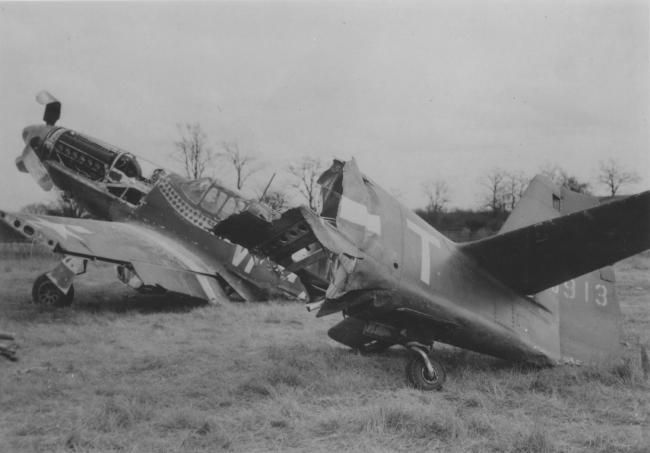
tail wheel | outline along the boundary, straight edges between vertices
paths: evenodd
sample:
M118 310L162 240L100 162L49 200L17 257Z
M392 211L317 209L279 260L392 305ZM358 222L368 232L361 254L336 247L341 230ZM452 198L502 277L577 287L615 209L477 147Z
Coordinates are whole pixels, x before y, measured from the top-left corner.
M46 306L61 307L71 305L74 295L74 288L72 285L67 294L63 293L45 274L41 274L34 282L32 289L32 299L35 304Z
M441 364L435 360L429 358L429 362L431 366L431 372L428 368L426 362L418 355L416 355L408 361L406 368L406 376L409 383L411 385L416 389L428 391L441 390L446 378L446 374Z

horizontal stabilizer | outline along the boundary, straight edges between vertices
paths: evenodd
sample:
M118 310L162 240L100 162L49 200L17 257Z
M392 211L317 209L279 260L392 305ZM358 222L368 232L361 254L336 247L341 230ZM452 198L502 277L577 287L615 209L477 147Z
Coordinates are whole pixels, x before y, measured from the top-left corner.
M650 248L650 190L624 199L549 220L478 241L461 245L461 250L496 278L519 293L530 295L600 268Z

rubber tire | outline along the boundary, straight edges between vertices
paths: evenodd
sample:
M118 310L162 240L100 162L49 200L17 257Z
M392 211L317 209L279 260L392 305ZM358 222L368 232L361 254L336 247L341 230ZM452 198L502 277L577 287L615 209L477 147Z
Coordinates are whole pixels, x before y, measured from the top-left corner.
M61 307L67 306L71 304L74 297L74 288L72 284L67 294L65 294L51 282L49 278L45 274L41 274L34 282L32 289L32 300L35 304L44 306Z
M406 376L408 381L411 386L417 389L427 391L436 391L441 390L446 379L446 374L441 364L434 360L430 359L432 365L434 370L435 378L430 378L424 362L420 356L414 355L409 361L406 366Z

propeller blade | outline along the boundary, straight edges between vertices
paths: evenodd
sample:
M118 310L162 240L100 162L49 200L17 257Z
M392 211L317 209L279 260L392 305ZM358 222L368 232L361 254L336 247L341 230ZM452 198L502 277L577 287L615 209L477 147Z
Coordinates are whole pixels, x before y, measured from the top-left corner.
M44 91L44 90L39 92L36 96L36 100L39 104L44 105L55 102L60 102L54 96L47 91Z
M23 155L21 154L21 155L16 157L15 163L18 170L23 173L28 173L28 171L25 165Z
M16 160L16 165L19 171L24 171L30 174L37 182L43 190L48 191L52 189L54 185L46 169L43 165L31 146L27 145L24 149L22 154Z
M36 99L41 105L45 105L45 109L43 119L47 125L52 126L57 122L60 117L61 111L61 103L52 95L46 91L42 91L37 94Z

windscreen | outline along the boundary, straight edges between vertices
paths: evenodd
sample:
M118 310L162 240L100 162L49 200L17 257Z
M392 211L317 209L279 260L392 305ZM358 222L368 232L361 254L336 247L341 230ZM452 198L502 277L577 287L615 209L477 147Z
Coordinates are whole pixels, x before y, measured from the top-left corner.
M212 187L207 193L201 203L201 207L213 215L217 215L227 199L228 198L226 194L220 191L216 187Z
M197 180L188 182L181 185L181 188L184 194L194 203L198 204L201 199L203 195L213 182L208 178L204 178Z

